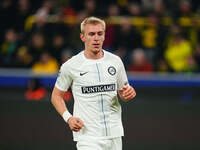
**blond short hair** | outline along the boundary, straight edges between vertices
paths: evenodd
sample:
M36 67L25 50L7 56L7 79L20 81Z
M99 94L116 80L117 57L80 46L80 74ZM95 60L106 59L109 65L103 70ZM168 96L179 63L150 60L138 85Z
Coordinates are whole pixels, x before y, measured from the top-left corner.
M86 24L94 24L92 25L102 24L103 26L104 32L106 28L106 26L105 21L99 18L95 17L92 16L92 17L85 18L82 22L80 26L81 32L82 33L84 33L84 29Z

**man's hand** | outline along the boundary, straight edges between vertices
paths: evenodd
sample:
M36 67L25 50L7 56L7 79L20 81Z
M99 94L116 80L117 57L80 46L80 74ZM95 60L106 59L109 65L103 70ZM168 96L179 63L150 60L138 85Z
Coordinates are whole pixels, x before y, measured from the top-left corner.
M133 87L129 85L126 85L124 86L122 91L119 91L120 98L124 100L124 101L128 101L132 99L136 96L136 93Z
M67 122L68 123L71 130L76 132L80 131L80 129L84 126L83 121L82 122L79 118L75 117L74 118L73 116L69 118Z

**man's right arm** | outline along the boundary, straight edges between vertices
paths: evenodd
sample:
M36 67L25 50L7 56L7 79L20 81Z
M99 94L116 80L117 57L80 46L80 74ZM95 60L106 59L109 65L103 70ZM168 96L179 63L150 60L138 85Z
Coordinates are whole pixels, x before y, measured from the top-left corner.
M65 111L67 110L65 103L63 99L64 92L55 87L54 88L52 94L51 101L53 105L56 109L58 113L62 116Z
M76 132L80 130L83 126L83 122L78 118L71 116L67 109L67 108L63 99L64 92L55 87L54 88L52 94L51 101L53 105L57 111L69 125L69 126L71 130Z

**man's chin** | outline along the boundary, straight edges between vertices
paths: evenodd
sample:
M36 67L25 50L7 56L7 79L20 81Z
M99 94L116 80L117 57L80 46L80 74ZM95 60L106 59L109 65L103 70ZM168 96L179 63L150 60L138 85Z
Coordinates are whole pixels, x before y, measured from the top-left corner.
M93 51L96 55L98 53L102 50L99 48L94 48Z

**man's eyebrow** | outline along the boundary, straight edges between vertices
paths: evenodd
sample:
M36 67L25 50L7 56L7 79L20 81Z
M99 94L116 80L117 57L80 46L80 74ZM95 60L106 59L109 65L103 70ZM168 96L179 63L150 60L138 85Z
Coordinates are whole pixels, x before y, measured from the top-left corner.
M87 34L95 34L95 32L90 32Z
M92 32L88 32L88 34L96 34L97 32L97 34L105 32L103 31L99 31L95 32L91 31Z

